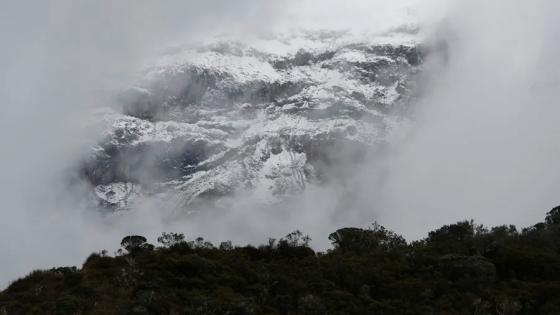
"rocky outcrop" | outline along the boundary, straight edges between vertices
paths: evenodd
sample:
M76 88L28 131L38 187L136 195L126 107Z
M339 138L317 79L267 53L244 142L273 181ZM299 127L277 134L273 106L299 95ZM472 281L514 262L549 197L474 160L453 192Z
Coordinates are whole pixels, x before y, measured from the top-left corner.
M374 36L357 37L346 33L301 33L242 42L221 39L193 47L180 48L162 58L146 70L136 86L122 93L120 100L121 108L103 109L97 113L98 120L104 124L105 135L84 165L83 174L94 187L102 205L115 209L128 208L139 195L163 195L171 207L185 210L195 199L226 196L242 188L264 202L273 202L304 189L308 183L328 181L328 170L332 165L359 162L370 148L390 140L393 133L404 119L402 114L413 96L415 74L420 70L423 56L413 40L408 37L398 43Z

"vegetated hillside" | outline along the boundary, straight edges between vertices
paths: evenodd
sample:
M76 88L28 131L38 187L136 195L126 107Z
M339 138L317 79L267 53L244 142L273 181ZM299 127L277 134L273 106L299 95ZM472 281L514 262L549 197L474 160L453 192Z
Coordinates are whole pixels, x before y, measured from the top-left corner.
M488 229L468 221L444 226L430 233L425 239L409 244L400 236L376 224L369 229L343 228L329 235L334 247L325 253L316 253L308 246L310 239L296 231L277 241L271 239L266 245L233 247L230 242L223 242L217 247L201 239L187 242L182 234L164 233L158 240L161 246L155 247L140 236L129 236L123 239L122 248L116 257L107 256L105 252L91 254L80 269L68 267L36 271L14 282L0 294L0 314L392 314L560 314L560 206L548 212L544 222L519 231L513 226L500 226Z

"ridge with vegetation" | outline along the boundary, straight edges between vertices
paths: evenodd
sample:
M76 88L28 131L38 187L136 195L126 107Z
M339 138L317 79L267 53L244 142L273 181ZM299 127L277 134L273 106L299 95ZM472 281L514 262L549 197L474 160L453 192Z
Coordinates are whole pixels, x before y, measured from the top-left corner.
M316 252L309 246L310 238L296 230L280 240L270 239L267 244L259 246L233 246L231 242L223 242L218 247L200 238L188 242L183 234L164 233L158 238L159 246L150 245L144 237L132 235L124 238L120 249L113 258L104 251L90 255L81 268L65 267L34 271L24 278L15 281L0 294L0 314L304 314L494 314L498 315L537 314L560 314L560 206L548 212L544 221L520 230L510 224L489 228L467 221L444 226L429 233L425 239L409 243L401 236L377 224L367 229L353 228L340 229L330 235L333 248L325 252Z

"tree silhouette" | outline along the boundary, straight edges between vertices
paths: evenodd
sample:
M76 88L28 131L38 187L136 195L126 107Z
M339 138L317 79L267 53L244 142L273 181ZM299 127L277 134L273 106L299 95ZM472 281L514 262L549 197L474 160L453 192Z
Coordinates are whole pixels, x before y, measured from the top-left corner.
M147 243L147 239L143 236L135 235L131 235L123 238L121 242L121 247L130 253L131 253L140 249L153 249L153 245Z

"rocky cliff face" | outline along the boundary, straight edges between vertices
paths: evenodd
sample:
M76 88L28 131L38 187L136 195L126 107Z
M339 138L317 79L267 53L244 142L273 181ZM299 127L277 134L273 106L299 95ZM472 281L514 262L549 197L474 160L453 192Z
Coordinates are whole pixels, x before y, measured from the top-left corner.
M137 85L124 92L119 101L122 107L103 109L97 113L98 120L104 124L105 136L84 164L83 174L92 185L97 202L104 207L117 210L130 208L141 195L162 198L172 209L185 210L198 201L216 201L242 190L263 202L276 202L286 196L300 192L310 183L320 184L330 180L329 171L334 165L359 162L367 151L390 140L394 132L405 119L403 114L413 96L414 76L421 68L422 56L414 40L414 30L399 31L385 34L356 36L345 32L300 32L242 41L220 38L198 45L174 49L144 71Z

